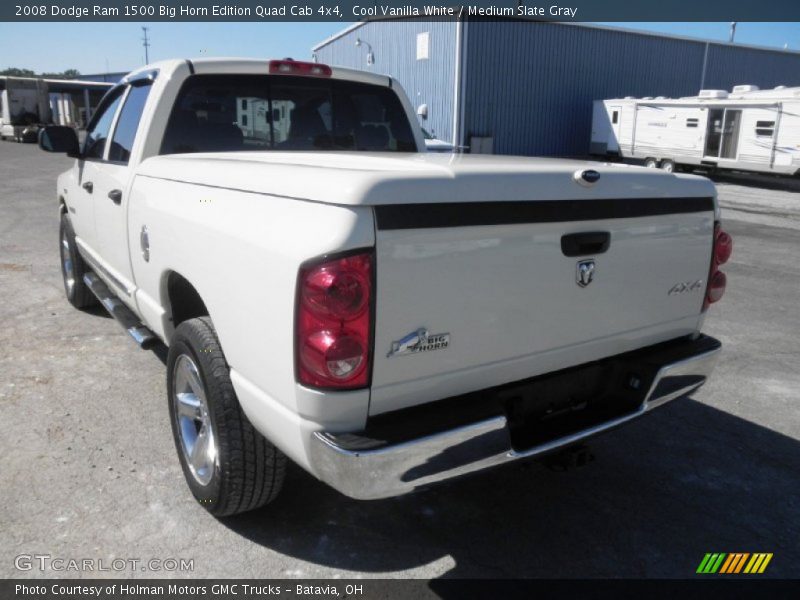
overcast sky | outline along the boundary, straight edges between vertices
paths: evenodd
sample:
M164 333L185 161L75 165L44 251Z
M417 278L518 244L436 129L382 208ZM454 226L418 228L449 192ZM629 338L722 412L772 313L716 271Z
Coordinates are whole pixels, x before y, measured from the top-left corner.
M10 67L27 68L39 72L58 72L73 68L85 74L113 71L128 71L144 64L141 25L129 23L79 23L0 23L0 69ZM312 46L345 27L348 23L324 22L284 23L147 23L151 40L150 61L174 57L227 56L309 59ZM789 49L800 50L800 23L738 23L735 42L783 48L786 43ZM730 23L691 23L608 23L615 26L727 41Z

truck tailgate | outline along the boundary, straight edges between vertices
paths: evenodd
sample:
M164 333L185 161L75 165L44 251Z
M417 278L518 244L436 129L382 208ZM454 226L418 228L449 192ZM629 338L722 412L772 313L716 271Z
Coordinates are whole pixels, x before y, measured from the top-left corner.
M496 385L587 362L692 333L698 328L711 255L715 211L712 197L524 202L496 202L375 206L377 261L375 348L370 414L376 414Z

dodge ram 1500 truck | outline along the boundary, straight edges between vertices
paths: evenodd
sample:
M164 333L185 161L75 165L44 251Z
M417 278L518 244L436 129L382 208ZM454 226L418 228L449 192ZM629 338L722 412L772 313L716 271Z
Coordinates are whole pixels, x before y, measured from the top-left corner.
M729 258L733 242L720 228L715 188L704 178L618 165L562 160L426 153L423 136L406 95L391 77L288 60L201 59L161 61L130 74L108 92L92 118L82 145L71 128L49 127L39 135L41 148L75 157L74 166L58 178L61 263L67 299L79 309L99 300L143 348L161 341L168 346L167 395L177 453L191 492L204 507L219 517L255 508L272 500L281 488L287 457L349 497L368 499L399 495L447 479L569 447L696 390L708 377L721 347L718 341L699 333L708 307L722 296L727 280L719 267Z

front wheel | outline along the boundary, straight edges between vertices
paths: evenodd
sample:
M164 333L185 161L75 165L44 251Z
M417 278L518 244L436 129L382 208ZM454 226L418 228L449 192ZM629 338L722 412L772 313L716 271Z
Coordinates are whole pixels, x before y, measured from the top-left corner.
M657 158L647 157L644 162L644 166L648 168L657 168L658 166L658 162Z
M281 489L285 473L286 456L254 429L241 409L230 379L230 369L223 354L212 321L208 316L182 322L176 330L169 350L167 364L167 386L173 436L186 481L196 500L214 516L227 516L259 508L273 500Z
M63 282L66 295L68 300L75 308L82 309L95 305L97 301L95 296L84 282L83 277L89 270L78 251L74 233L71 223L67 214L62 212L59 232L61 268Z

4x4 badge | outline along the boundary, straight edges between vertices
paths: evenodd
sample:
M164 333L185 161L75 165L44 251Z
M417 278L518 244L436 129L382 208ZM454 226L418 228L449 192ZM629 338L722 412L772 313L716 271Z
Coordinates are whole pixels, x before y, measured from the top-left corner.
M396 356L406 355L445 349L449 346L450 340L450 333L430 334L426 328L420 328L417 331L410 333L397 341L393 341L390 352L387 355L387 359Z

